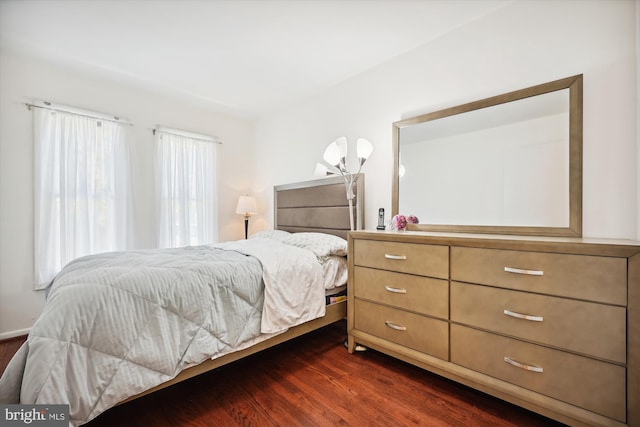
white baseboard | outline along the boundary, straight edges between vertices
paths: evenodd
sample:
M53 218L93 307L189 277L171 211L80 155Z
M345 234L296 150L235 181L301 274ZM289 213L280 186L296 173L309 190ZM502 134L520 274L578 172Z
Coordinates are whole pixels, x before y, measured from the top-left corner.
M24 329L6 332L4 333L0 333L0 341L10 339L16 337L27 335L29 334L31 328L26 328Z

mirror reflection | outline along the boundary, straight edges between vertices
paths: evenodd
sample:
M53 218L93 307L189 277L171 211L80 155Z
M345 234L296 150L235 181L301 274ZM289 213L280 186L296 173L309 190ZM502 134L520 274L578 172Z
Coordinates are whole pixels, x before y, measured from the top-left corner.
M580 76L570 78L394 123L396 154L393 213L415 214L422 223L409 228L428 230L551 235L581 235L581 112L581 99L574 84Z

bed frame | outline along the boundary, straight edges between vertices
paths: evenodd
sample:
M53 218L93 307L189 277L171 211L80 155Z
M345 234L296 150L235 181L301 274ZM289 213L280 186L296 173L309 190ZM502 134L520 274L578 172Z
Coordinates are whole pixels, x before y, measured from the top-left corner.
M292 232L320 232L337 235L346 239L350 228L348 200L346 198L346 188L343 178L339 176L335 177L278 186L274 186L274 220L275 228ZM353 189L356 196L354 207L354 223L357 230L363 229L364 217L364 174L361 174Z
M276 186L274 188L274 228L292 232L321 232L337 235L346 239L350 230L349 211L345 185L341 176ZM325 316L291 328L284 333L275 336L243 350L231 353L186 369L171 380L124 400L121 404L133 400L251 355L346 318L346 300L326 307ZM360 176L354 190L356 201L354 208L355 223L358 229L363 229L364 176Z

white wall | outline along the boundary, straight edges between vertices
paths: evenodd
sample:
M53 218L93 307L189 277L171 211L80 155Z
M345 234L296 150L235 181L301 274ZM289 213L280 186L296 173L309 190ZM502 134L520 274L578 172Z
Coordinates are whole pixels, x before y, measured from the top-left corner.
M390 213L392 165L391 134L392 122L419 114L578 74L584 74L584 177L583 234L587 237L637 238L638 216L637 212L636 57L636 0L601 1L593 0L523 1L518 0L495 12L324 92L303 103L262 118L256 126L257 158L261 159L255 180L267 189L276 184L310 179L315 163L321 159L324 148L337 136L346 135L352 143L359 136L365 137L374 144L374 151L366 167L366 227L375 229L377 209L383 206ZM265 194L265 203L270 203L270 194Z
M251 157L254 133L251 123L196 107L179 100L158 96L117 83L83 71L63 69L51 64L25 58L4 51L0 57L0 199L0 339L18 334L31 326L41 310L44 302L44 292L32 292L33 272L33 160L32 115L23 103L40 99L126 117L134 123L133 132L135 144L134 179L136 227L134 241L137 248L151 247L155 246L152 153L153 136L151 130L158 124L217 136L224 142L219 148L219 240L233 240L243 238L243 219L234 213L238 196L250 190Z

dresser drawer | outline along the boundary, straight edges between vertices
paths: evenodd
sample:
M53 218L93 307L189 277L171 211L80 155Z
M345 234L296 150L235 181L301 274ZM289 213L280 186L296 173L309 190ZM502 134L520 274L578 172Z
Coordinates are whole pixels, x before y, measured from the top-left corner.
M400 308L406 310L441 318L449 319L449 282L445 280L380 270L355 266L354 271L354 292L355 297Z
M418 351L443 359L448 359L448 336L449 326L447 322L360 300L355 299L355 329L362 331Z
M626 305L626 294L627 268L626 259L594 256L560 254L460 247L451 247L451 279L464 282L468 282L580 299L620 305Z
M624 423L626 416L626 371L624 367L516 340L458 325L451 325L451 362L525 388L615 419ZM518 363L542 369L542 372L528 370L523 366L517 367Z
M451 318L453 322L461 323L589 355L622 363L626 363L626 310L622 307L600 304L489 287L451 282ZM523 314L531 317L525 319L521 318Z
M408 243L389 242L355 239L354 244L354 263L357 265L400 272L446 279L449 277L449 250L448 246L429 245Z

